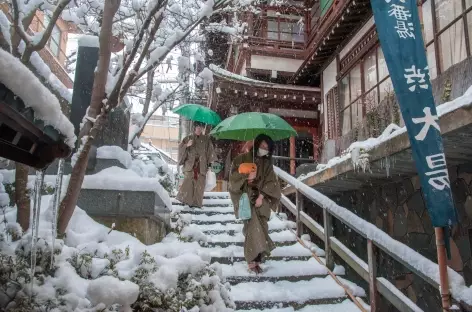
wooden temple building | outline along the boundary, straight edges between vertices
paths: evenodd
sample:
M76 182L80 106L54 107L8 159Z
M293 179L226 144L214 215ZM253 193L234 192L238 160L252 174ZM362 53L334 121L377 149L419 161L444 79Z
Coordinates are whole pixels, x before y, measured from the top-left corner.
M276 155L292 158L281 166L294 175L302 162L294 159L311 159L324 163L333 157L338 156L355 141L377 136L392 122L403 125L385 61L378 39L369 0L323 0L318 1L289 1L280 6L261 5L258 13L244 12L237 18L248 24L242 40L215 33L208 33L205 49L212 52L206 56L214 75L214 81L208 100L208 106L217 111L225 118L233 114L250 111L270 112L281 116L300 133L297 137L277 143ZM456 0L423 0L418 2L424 27L424 35L432 82L445 71L470 57L471 51L470 37L472 1ZM439 93L435 95L437 104L443 102ZM216 20L234 18L228 16L212 17ZM459 90L451 99L462 94ZM228 157L225 149L223 157Z
M353 142L379 136L390 123L404 126L383 53L377 35L370 0L287 1L282 7L261 6L258 14L247 12L237 17L247 23L246 33L241 41L209 33L206 48L214 52L206 60L213 64L214 84L207 103L224 117L246 111L272 112L281 116L299 131L299 136L277 144L276 155L293 158L310 157L322 164L342 154ZM322 168L301 179L303 183L319 191L376 226L395 239L417 250L426 257L436 262L434 230L426 210L408 138L406 133L369 150L370 169L366 172L357 170L350 157ZM472 0L417 0L435 103L439 105L460 98L472 85ZM451 239L452 257L448 266L463 275L467 285L472 284L472 171L470 146L472 121L470 108L457 108L441 116L440 120L454 201L460 220ZM399 272L393 260L385 256L379 270L424 311L441 311L437 289L417 277L412 271ZM358 256L366 261L365 240L337 222L336 236ZM305 210L313 219L323 222L323 209L311 206ZM298 176L301 162L291 159L291 164L281 168ZM295 188L289 187L282 192L287 196L294 196ZM224 153L228 166L232 155ZM240 147L231 142L234 153ZM379 311L398 311L386 307ZM462 305L463 311L472 311Z

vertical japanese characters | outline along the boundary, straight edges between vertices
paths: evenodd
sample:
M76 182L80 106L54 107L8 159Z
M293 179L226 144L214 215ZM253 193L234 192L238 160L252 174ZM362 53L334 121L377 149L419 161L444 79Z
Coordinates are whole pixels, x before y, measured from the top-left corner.
M457 222L457 215L453 203L447 166L441 135L439 120L434 102L426 55L421 30L416 0L371 0L377 31L398 102L407 128L412 148L412 152L420 178L422 189L433 225L437 227L447 227Z

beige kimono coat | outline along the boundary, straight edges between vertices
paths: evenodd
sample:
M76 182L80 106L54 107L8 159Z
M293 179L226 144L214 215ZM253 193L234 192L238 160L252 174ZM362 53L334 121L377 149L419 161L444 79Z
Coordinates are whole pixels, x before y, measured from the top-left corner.
M248 263L253 261L259 256L264 257L269 256L271 251L276 247L269 236L268 223L271 213L271 209L275 210L279 203L281 195L281 189L276 175L273 169L271 158L267 157L256 157L254 160L258 168L256 178L250 186L247 181L248 175L239 174L238 169L241 163L253 162L252 151L238 156L233 160L229 182L229 191L234 207L234 213L238 218L239 200L243 192L247 192L251 205L251 219L244 222L243 233L245 237L244 248L244 252L245 258ZM262 207L256 208L255 201L261 192L264 196Z
M216 158L213 145L209 136L203 135L198 136L193 134L183 139L179 146L179 165L183 165L184 180L177 195L177 199L183 203L192 207L202 207L206 181L206 176L208 168ZM187 147L188 140L193 140L193 146Z

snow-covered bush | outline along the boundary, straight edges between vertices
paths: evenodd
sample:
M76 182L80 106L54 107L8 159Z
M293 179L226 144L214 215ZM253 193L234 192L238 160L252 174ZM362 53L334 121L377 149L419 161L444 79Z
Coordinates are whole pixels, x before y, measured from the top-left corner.
M32 278L31 261L31 231L27 231L19 241L6 240L6 229L15 230L15 225L0 227L3 233L0 252L0 310L19 312L33 311L76 312L109 311L156 311L177 312L186 311L219 312L231 311L234 305L229 295L229 286L224 284L221 269L216 265L211 265L197 254L196 243L184 242L172 232L160 243L146 247L131 235L110 229L93 221L82 209L76 208L64 240L55 240L54 260L52 262L50 202L53 196L43 196L38 232L40 238L35 246L37 251L35 273ZM16 208L8 207L5 211L4 217L9 225L16 217ZM175 215L176 223L184 225L182 229L188 229L188 219Z

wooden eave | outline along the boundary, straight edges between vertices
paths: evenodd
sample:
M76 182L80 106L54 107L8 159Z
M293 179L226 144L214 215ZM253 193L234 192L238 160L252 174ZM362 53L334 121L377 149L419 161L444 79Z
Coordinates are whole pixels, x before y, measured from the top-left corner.
M263 81L259 81L231 73L225 74L223 70L210 67L214 74L214 84L216 88L224 89L228 90L234 94L255 96L254 97L262 99L275 99L282 100L285 102L295 102L293 103L304 102L314 104L319 104L321 101L321 95L320 88L279 84L271 83Z
M21 99L14 94L0 82L0 156L17 162L22 163L37 169L45 168L57 158L64 158L69 156L71 152L71 148L63 142L63 136L55 129L49 125L45 125L43 121L34 118L34 112L30 107L26 107Z
M307 49L306 59L289 82L304 85L314 85L321 71L329 60L333 59L337 53L357 31L372 15L370 0L340 0L339 2L335 2L325 15L321 19L316 29L312 32L315 34L310 37Z

